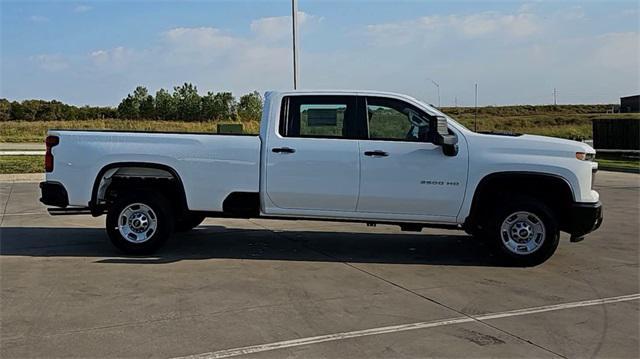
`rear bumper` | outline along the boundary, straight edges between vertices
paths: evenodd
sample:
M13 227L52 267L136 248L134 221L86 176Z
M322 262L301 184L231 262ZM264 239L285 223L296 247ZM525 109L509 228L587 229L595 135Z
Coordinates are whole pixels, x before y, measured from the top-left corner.
M66 189L60 182L46 181L40 183L39 186L41 190L41 195L40 202L46 205L60 207L67 207L69 203L68 199L68 195Z
M566 231L574 237L580 237L594 231L599 228L603 221L603 211L601 202L593 203L573 203L570 209Z

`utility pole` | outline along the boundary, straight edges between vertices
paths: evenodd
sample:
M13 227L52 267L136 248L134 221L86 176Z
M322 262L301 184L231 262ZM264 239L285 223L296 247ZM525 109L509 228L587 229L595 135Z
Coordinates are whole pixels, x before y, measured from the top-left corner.
M475 87L475 96L474 115L474 132L477 132L477 116L478 98L478 85L476 82Z
M557 105L557 90L554 86L553 92L554 106Z
M432 79L428 79L436 86L437 90L438 108L442 107L441 106L440 97L440 86L437 82Z
M292 44L293 52L293 85L294 91L298 86L298 50L297 27L297 21L298 9L297 0L292 0L292 28L293 46Z

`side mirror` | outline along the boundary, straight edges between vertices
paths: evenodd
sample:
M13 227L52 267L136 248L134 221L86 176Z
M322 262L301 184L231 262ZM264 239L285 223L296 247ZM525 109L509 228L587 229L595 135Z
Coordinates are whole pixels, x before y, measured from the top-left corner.
M449 132L446 118L441 116L437 116L430 118L429 125L428 141L443 148L443 153L448 156L453 156L457 155L458 149L457 143L458 139L456 135Z

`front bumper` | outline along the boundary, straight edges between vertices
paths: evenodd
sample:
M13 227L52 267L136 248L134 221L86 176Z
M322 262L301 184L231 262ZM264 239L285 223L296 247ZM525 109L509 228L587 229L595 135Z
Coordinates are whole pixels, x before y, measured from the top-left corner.
M67 192L65 188L61 183L57 182L50 181L40 182L39 186L41 190L41 195L40 202L46 205L60 207L67 207L69 203L68 198Z
M570 209L566 231L574 237L581 237L599 228L603 221L603 211L601 202L593 203L573 203Z

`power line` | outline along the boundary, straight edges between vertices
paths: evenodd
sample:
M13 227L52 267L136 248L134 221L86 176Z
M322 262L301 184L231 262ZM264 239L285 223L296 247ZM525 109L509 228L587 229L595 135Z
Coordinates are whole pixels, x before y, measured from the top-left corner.
M438 107L439 108L441 107L440 94L440 87L439 83L438 83L432 79L429 78L430 81L435 85L437 89L437 93Z

